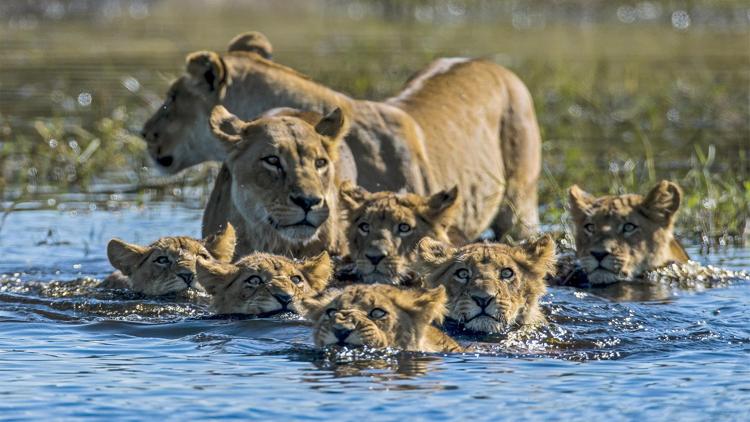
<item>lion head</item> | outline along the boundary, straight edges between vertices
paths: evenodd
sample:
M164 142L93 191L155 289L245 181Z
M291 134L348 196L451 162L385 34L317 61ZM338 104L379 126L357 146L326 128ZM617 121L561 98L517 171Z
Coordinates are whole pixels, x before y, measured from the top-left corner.
M680 189L674 182L662 181L644 197L633 194L595 198L574 185L569 190L571 215L573 219L577 253L580 263L587 274L588 281L593 285L603 285L637 278L646 271L663 265L671 261L686 262L688 256L673 236L673 226L680 203L682 194Z
M371 193L360 187L355 186L350 182L344 182L340 188L341 203L348 212L347 239L349 243L350 256L356 267L357 272L366 283L384 282L398 284L400 279L405 276L416 245L423 237L428 236L448 242L448 228L453 224L458 203L458 191L456 187L426 197L410 193L379 192Z
M357 347L362 346L377 348L393 347L408 350L422 350L429 349L428 342L433 323L441 323L444 317L446 296L445 291L442 287L431 289L405 289L390 285L377 284L373 285L351 285L324 298L311 298L305 301L307 316L314 324L314 340L317 347L324 347L332 345Z
M336 109L313 126L306 119L294 116L277 115L246 122L229 113L223 106L217 106L212 113L210 123L213 133L227 147L228 155L225 163L232 177L231 192L233 204L248 226L267 229L269 233L277 235L282 241L295 246L316 240L324 224L332 225L329 215L336 211L338 186L334 165L338 158L338 146L347 129L345 119L340 109Z
M315 295L325 289L333 272L333 265L327 252L323 252L317 256L303 261L295 261L285 257L263 253L254 253L243 258L234 264L225 263L203 259L199 259L197 265L198 276L206 290L212 297L212 306L218 314L243 314L257 316L268 316L284 312L297 312L301 300L310 295Z
M521 246L512 246L501 244L472 244L459 248L428 238L421 240L417 247L418 259L415 265L416 271L424 275L426 286L445 286L448 293L448 316L469 330L484 333L501 333L518 325L536 325L544 323L545 319L539 308L539 298L546 292L545 275L553 269L555 261L555 243L549 236Z
M169 173L174 173L209 159L223 159L224 151L214 142L208 123L208 118L214 106L232 98L226 98L228 88L231 84L230 70L225 59L215 52L200 51L189 54L186 59L186 70L184 75L180 77L169 87L165 101L146 122L141 133L148 146L148 152L159 168ZM236 37L229 43L228 52L241 52L238 57L242 55L258 57L259 61L271 58L271 44L265 36L257 32L247 32Z
M229 262L233 256L236 239L233 226L229 223L225 229L200 241L189 237L164 237L145 247L128 243L119 239L112 239L107 246L107 254L111 265L128 277L128 285L134 291L149 295L163 295L182 291L191 287L201 289L200 279L196 280L196 262L197 258L212 259L222 262Z

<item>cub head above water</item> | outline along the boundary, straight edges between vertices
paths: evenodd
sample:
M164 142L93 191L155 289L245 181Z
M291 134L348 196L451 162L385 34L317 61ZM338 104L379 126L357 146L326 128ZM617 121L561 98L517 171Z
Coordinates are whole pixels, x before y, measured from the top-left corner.
M232 264L202 259L197 262L197 273L205 289L212 297L212 307L218 314L241 314L257 316L268 316L285 312L298 312L300 303L305 297L318 294L326 288L333 271L333 265L328 254L324 252L317 256L303 261L296 261L285 257L263 253L251 254Z
M546 320L539 307L539 299L546 292L545 275L553 269L555 262L555 243L550 237L546 236L520 247L488 243L467 245L459 248L428 238L421 240L417 247L418 257L414 270L424 275L426 286L445 286L448 293L448 317L471 331L486 333L501 333L518 326L533 326L545 324Z
M231 175L230 198L222 198L223 201L231 201L235 214L227 217L238 229L240 241L237 253L243 254L258 250L284 254L314 242L321 244L316 252L333 249L338 240L338 182L334 164L338 161L338 147L347 129L347 120L339 108L311 124L309 118L282 114L269 116L246 122L229 113L223 106L217 106L212 113L210 123L213 133L227 148L228 154L225 165Z
M108 243L107 252L110 263L127 278L127 285L131 290L148 295L163 295L182 291L191 287L201 289L200 280L196 280L196 262L197 258L215 259L221 262L229 262L233 256L236 240L234 228L230 223L221 231L202 240L185 237L164 237L145 247L125 242L119 239L113 239Z
M605 285L620 281L633 280L647 271L664 265L670 262L688 262L688 256L673 234L673 227L680 204L682 193L677 184L667 181L662 181L645 196L633 194L611 196L593 197L575 185L569 189L571 215L573 219L576 244L576 253L581 265L586 273L589 283L593 285Z
M395 348L414 351L433 352L453 352L461 350L457 343L432 325L443 321L445 310L446 293L442 287L431 289L407 289L385 284L363 285L350 285L342 290L333 292L321 298L311 298L305 301L306 317L314 323L314 339L316 346L323 347L336 345L352 347Z
M447 243L449 227L453 224L458 203L458 191L456 187L426 197L410 193L381 192L371 193L346 181L340 188L341 205L348 211L347 237L350 256L356 267L356 271L365 283L397 283L406 275L409 263L413 260L415 247L418 241L427 235Z

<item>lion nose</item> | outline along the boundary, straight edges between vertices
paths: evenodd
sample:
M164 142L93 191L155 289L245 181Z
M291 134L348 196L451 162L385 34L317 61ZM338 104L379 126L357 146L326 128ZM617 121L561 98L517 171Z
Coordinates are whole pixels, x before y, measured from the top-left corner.
M472 300L479 306L483 309L487 307L492 299L492 296L472 296Z
M287 294L275 294L274 296L278 302L279 301L282 305L287 305L292 302L292 296Z
M334 336L338 339L337 340L342 342L351 334L353 330L350 329L334 328L333 331Z
M194 278L194 274L192 273L178 273L177 276L183 280L188 286L190 286Z
M591 251L591 255L598 261L601 262L605 257L609 255L609 253L605 251L606 252Z
M376 255L365 255L368 260L373 264L371 265L378 265L378 263L382 261L386 256L385 254L380 254Z
M172 165L174 160L175 159L171 156L162 156L164 157L160 157L156 160L158 164L164 167L168 167Z
M311 210L312 207L321 203L322 199L318 197L310 197L306 196L290 195L290 200L295 204L301 208L306 212Z

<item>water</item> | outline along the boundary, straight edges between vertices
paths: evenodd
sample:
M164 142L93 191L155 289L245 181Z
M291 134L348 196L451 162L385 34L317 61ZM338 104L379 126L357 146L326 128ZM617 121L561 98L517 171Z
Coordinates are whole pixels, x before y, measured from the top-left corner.
M175 203L151 203L144 207L130 206L92 211L88 206L67 206L64 211L20 211L9 214L0 236L0 396L0 412L7 419L40 419L50 415L61 419L87 416L130 419L255 418L350 419L361 413L384 419L484 418L552 418L606 416L615 420L639 418L743 419L750 408L750 284L736 279L724 287L695 292L677 291L667 297L631 302L568 288L552 288L543 303L552 325L529 339L460 339L479 352L456 355L441 355L389 352L322 353L313 349L310 325L296 318L252 320L210 320L205 297L198 295L153 299L98 289L95 284L112 270L103 251L107 240L113 236L144 243L164 234L183 233L198 236L201 210ZM731 249L698 259L703 263L713 263L731 270L750 270L750 249Z

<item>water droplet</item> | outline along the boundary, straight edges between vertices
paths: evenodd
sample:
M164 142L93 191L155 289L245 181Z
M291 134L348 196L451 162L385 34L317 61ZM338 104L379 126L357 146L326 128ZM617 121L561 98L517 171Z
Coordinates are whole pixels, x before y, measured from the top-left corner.
M122 85L129 91L134 93L140 90L140 84L138 80L133 77L129 76L122 80Z
M80 105L86 107L90 106L92 102L92 96L90 93L86 92L81 92L78 96L77 100Z
M690 15L686 11L682 10L678 10L672 13L671 20L673 27L679 30L687 30L691 23Z
M53 138L54 139L50 139L48 142L49 147L53 149L57 147L58 146L58 142L57 140Z

